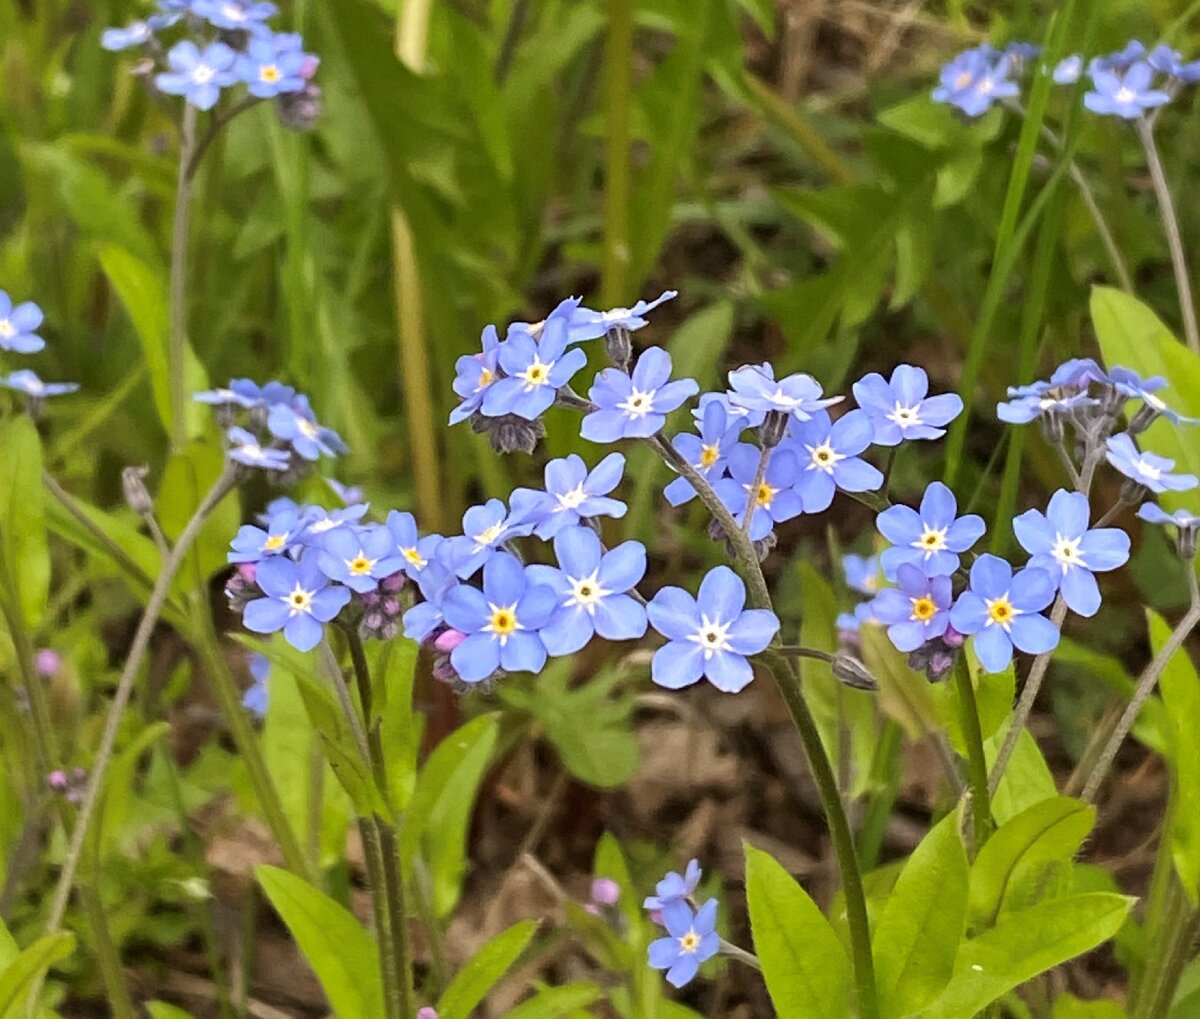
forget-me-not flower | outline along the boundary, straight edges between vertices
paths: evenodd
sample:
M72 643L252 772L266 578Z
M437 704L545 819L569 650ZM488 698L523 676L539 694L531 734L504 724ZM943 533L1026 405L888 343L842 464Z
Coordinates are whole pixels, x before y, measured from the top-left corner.
M607 368L598 374L589 392L590 399L598 408L583 418L580 435L592 442L607 443L623 438L648 437L657 433L665 424L666 415L698 392L698 384L692 379L670 380L672 364L669 354L660 347L652 347L641 353L630 376L614 368Z
M764 609L745 610L745 585L728 566L717 566L706 575L695 598L685 590L671 586L661 588L647 607L649 622L669 642L655 652L652 662L652 678L655 683L673 689L686 687L704 678L725 692L738 692L752 680L753 672L747 656L764 651L778 631L781 624L774 613Z
M1183 415L1171 408L1156 393L1167 386L1167 380L1160 376L1143 378L1134 371L1121 367L1114 367L1109 373L1109 379L1114 389L1119 393L1131 399L1140 399L1153 415L1160 415L1175 425L1200 423L1200 419Z
M533 524L535 534L542 539L551 539L564 528L579 524L581 520L602 516L622 518L627 510L626 503L607 496L621 481L625 465L625 457L617 452L607 456L589 472L584 460L576 454L550 461L545 468L545 491L522 488L515 489L510 499L514 514Z
M490 499L486 503L468 509L462 519L463 535L446 538L444 546L448 564L461 579L469 579L503 543L513 538L525 536L532 532L534 526L517 513L511 513L500 499Z
M334 430L321 425L316 419L310 408L306 396L297 396L289 403L273 403L268 411L267 428L273 436L290 444L291 448L302 458L311 462L323 456L335 456L347 450L344 443Z
M918 512L904 505L891 506L876 517L877 529L894 546L883 551L880 558L886 577L894 579L901 564L911 563L930 576L951 575L959 568L959 555L972 547L984 533L985 525L981 517L975 515L957 516L957 504L954 494L942 482L933 482L926 489Z
M55 396L68 394L78 391L80 385L70 382L44 382L31 370L21 369L0 377L0 386L23 393L32 399L37 400Z
M720 947L720 939L715 929L718 903L715 899L710 899L694 914L685 901L673 900L662 908L662 920L669 936L655 940L648 948L648 962L651 967L667 971L666 980L677 988L683 987L695 978L701 964L716 955Z
M1011 662L1014 647L1027 653L1038 654L1050 651L1058 645L1060 634L1051 621L1040 614L1054 598L1056 584L1046 571L1028 567L1014 575L1009 563L991 554L983 554L972 564L969 589L961 594L951 610L950 623L960 634L974 634L975 653L984 669L990 673L1002 672Z
M1146 502L1141 505L1136 513L1138 517L1150 523L1174 526L1179 529L1190 528L1194 529L1200 525L1200 517L1190 511L1181 508L1170 514L1156 503Z
M1185 491L1196 487L1200 481L1194 474L1172 474L1176 461L1147 452L1139 452L1130 434L1120 433L1107 439L1107 460L1114 468L1137 484L1159 494L1168 491Z
M628 593L643 578L646 568L646 549L639 541L627 541L608 551L604 550L599 538L589 527L573 526L559 531L553 541L558 568L536 564L527 568L530 581L550 587L556 593L556 607L550 620L539 632L549 654L556 656L572 654L585 646L595 633L610 641L637 639L644 635L647 627L646 608Z
M401 571L406 561L397 551L395 541L389 528L382 525L339 528L329 532L321 541L317 562L323 572L332 580L337 581L360 593L368 593L376 590L380 581Z
M718 401L710 401L705 407L700 418L699 434L681 433L671 440L677 452L704 478L714 481L722 477L725 471L728 455L738 442L745 425L741 419L731 418L724 404ZM664 488L664 496L671 505L678 506L689 501L697 495L692 485L685 477L677 477Z
M847 554L842 557L842 567L847 586L854 590L864 594L873 595L879 591L879 576L880 566L879 557L875 555L865 557L854 554Z
M932 100L954 106L970 117L978 117L987 111L996 101L1017 96L1019 92L1017 84L1009 79L1011 60L1008 55L998 53L991 46L984 45L964 51L943 67L940 76L940 84L932 93Z
M821 386L811 375L796 373L776 381L773 365L766 363L757 365L747 365L729 372L730 390L728 394L730 403L748 410L764 413L775 411L786 414L798 421L804 422L817 412L842 400L841 396L825 398Z
M698 859L691 859L682 874L670 870L656 885L656 895L644 899L643 908L652 911L661 911L666 904L675 901L685 901L691 897L699 886L702 876L702 871Z
M529 420L536 420L554 403L558 389L568 384L573 376L586 365L586 353L577 349L566 350L567 326L564 319L548 319L539 340L528 335L513 334L499 347L498 362L506 377L493 381L484 391L481 408L484 415L494 417L510 414Z
M416 575L416 583L423 599L404 613L402 622L405 637L418 642L424 642L445 624L442 608L445 596L459 583L452 572L438 562L431 561Z
M226 437L229 444L227 454L230 459L247 466L278 471L286 470L290 460L288 450L264 447L255 435L243 428L235 426L227 430Z
M1068 607L1079 615L1092 616L1099 608L1102 598L1093 572L1114 570L1129 560L1130 538L1119 528L1089 529L1090 505L1085 495L1060 489L1050 499L1046 513L1032 509L1016 517L1013 522L1014 532L1019 542L1031 556L1028 566L1045 570L1059 588Z
M268 689L267 684L270 673L270 662L264 655L257 653L251 653L249 657L248 667L253 680L251 685L243 694L242 705L260 719L265 717L268 705Z
M762 452L758 447L748 443L737 443L731 451L728 463L729 476L716 482L713 487L717 496L742 526L748 509L752 514L748 535L752 541L760 541L770 534L775 524L794 518L804 511L803 500L795 488L800 479L799 466L794 452L780 445L771 451L765 473L755 489Z
M295 509L287 508L271 515L263 527L242 524L231 544L231 549L226 558L231 563L255 563L272 556L285 554L297 540L308 524L300 518Z
M279 9L273 3L256 0L192 0L191 9L194 14L204 18L216 27L234 31L238 30L259 33L264 30L266 20L275 15Z
M456 585L443 597L442 610L446 623L468 637L451 651L451 663L461 679L468 683L480 682L502 668L508 672L539 673L548 655L538 631L550 621L558 600L553 588L535 582L515 557L506 552L496 552L483 567L483 592L467 585Z
M488 387L500 377L498 363L500 342L495 325L487 325L481 335L482 352L471 355L462 355L456 362L456 374L452 387L462 401L452 411L448 422L452 425L468 418L479 410Z
M898 587L884 589L872 601L871 610L876 620L887 627L888 637L899 651L907 653L944 634L950 621L950 611L953 600L951 578L947 576L930 577L917 567L908 563L902 563L897 570Z
M1052 74L1052 79L1056 84L1065 85L1076 84L1082 75L1084 66L1082 55L1074 54L1062 59L1054 68Z
M728 392L711 392L702 394L699 398L697 407L691 413L697 422L702 422L708 407L714 403L720 405L726 413L730 426L739 425L743 428L756 428L764 422L766 415L764 411L753 410L733 403Z
M1148 63L1138 61L1122 73L1115 70L1096 68L1091 73L1094 89L1084 94L1084 105L1095 114L1116 116L1125 119L1137 119L1144 115L1145 111L1166 104L1171 99L1167 92L1152 87L1153 71Z
M636 331L649 324L646 315L660 305L678 296L678 291L668 290L652 301L639 300L630 308L616 308L601 312L579 306L573 309L568 320L568 344L599 338L612 329L622 328L630 332Z
M415 518L411 513L393 510L388 513L386 524L395 544L395 551L402 559L402 569L409 577L416 579L420 573L428 567L439 547L445 539L439 534L420 535Z
M34 353L44 348L45 342L36 332L44 320L44 316L39 306L29 301L14 305L8 293L0 289L0 349L17 353Z
M853 410L831 423L828 412L818 411L807 421L792 423L789 428L789 437L780 445L795 454L800 474L795 487L802 500L804 513L822 512L830 506L837 488L847 492L863 492L877 490L885 482L882 473L859 456L871 443L874 432L872 421L863 410Z
M232 69L237 55L229 46L219 42L210 43L202 51L192 40L183 40L172 47L167 56L169 70L156 75L155 82L160 91L170 94L184 96L188 103L201 110L211 110L217 103L222 88L232 85L239 79Z
M310 554L297 562L282 556L269 559L258 564L254 578L266 597L251 600L244 608L243 623L252 632L270 633L282 630L288 643L302 652L312 650L321 640L324 624L334 619L351 598L351 590L342 586L332 586L317 564L316 557Z
M874 426L874 443L883 446L895 446L907 439L937 439L945 434L944 426L960 414L963 407L962 399L954 392L928 397L928 375L923 369L902 363L895 368L889 381L877 373L869 373L852 386L855 398Z
M1184 83L1193 83L1200 79L1200 61L1185 62L1181 54L1165 44L1159 44L1146 56L1146 62L1155 70L1174 78Z
M234 66L235 73L247 86L250 94L259 98L270 98L287 93L299 92L305 88L306 80L303 73L308 57L302 50L294 46L289 38L267 35L251 38L245 51L238 56Z

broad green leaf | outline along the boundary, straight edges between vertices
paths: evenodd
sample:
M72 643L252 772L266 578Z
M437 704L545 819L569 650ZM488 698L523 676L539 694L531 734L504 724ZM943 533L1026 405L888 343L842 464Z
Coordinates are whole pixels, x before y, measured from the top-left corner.
M1004 915L996 926L961 945L953 977L943 993L921 1014L922 1019L972 1019L991 1002L1032 978L1104 943L1119 930L1136 900L1123 896L1104 893L1091 893L1061 898Z
M0 974L0 1019L22 1019L26 1016L31 995L35 994L46 971L56 963L70 955L75 946L74 936L68 933L61 932L43 937L34 942L7 965Z
M514 964L524 951L537 929L537 922L525 921L509 928L488 941L458 972L440 999L437 1009L439 1019L469 1019L474 1009L483 1002L487 994Z
M169 319L167 301L167 281L164 271L151 266L126 249L112 244L104 244L98 252L101 266L124 306L138 336L149 372L154 403L165 430L170 434L171 426L169 354ZM207 374L188 345L185 350L185 377L188 399L185 410L188 438L203 436L210 419L208 408L191 401L191 393L208 388Z
M376 687L374 702L380 712L381 739L388 749L386 761L388 780L392 801L398 811L404 811L412 797L415 786L424 715L413 710L413 688L418 652L417 643L403 638L398 638L386 643L373 662L373 680Z
M156 1001L146 1002L144 1006L151 1019L194 1019L193 1014L168 1003Z
M885 1017L899 1017L918 1012L944 988L951 977L958 949L964 933L968 890L968 861L957 829L958 813L951 812L925 836L902 870L876 924L873 941L879 1001Z
M1116 1002L1104 1000L1082 1000L1069 993L1064 993L1054 1000L1052 1019L1127 1019L1128 1013ZM1172 1019L1185 1019L1183 1015L1177 1016L1172 1012Z
M992 800L992 813L997 824L1002 825L1029 807L1058 795L1054 778L1033 736L1025 729L1021 733L1011 758ZM985 742L985 752L990 770L1007 731L1007 725Z
M1032 806L1002 825L981 849L971 869L970 880L969 915L973 925L990 926L995 923L1011 890L1022 881L1053 862L1069 862L1095 824L1095 809L1080 801L1067 797L1055 797Z
M51 564L47 540L42 477L42 450L36 427L29 415L17 414L0 428L0 459L4 472L4 492L0 499L0 538L3 542L3 555L10 573L21 615L27 627L34 628L42 621L49 592Z
M844 1019L849 1013L851 967L843 947L829 922L801 886L769 854L746 845L747 894L754 945L775 1010L780 1016L803 1016L807 1019Z
M928 681L909 667L903 655L890 643L883 628L867 624L860 630L864 662L879 683L879 700L882 710L901 726L910 741L918 741L937 728L935 704Z
M577 1014L592 1015L586 1012L580 1013L575 1010L581 1010L601 999L603 993L596 985L581 983L574 983L561 986L543 988L527 1001L513 1008L508 1009L504 1019L556 1019Z
M384 1015L383 991L376 946L372 937L344 907L301 878L279 868L261 865L256 868L256 877L276 912L285 923L318 979L336 1015L343 1019Z

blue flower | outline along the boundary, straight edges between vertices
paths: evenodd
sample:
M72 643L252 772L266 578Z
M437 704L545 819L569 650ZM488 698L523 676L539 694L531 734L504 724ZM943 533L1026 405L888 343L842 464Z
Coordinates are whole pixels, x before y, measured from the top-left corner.
M461 579L469 579L503 543L513 538L525 536L532 532L533 526L517 513L511 513L500 499L491 499L486 503L468 509L462 519L463 535L445 539L446 562Z
M367 504L356 504L339 509L330 510L317 506L306 507L303 515L306 523L305 537L315 539L336 529L355 524L364 516L369 508Z
M551 539L564 528L573 526L585 519L606 516L620 519L627 511L627 504L607 496L621 481L626 458L618 452L607 455L589 474L585 461L576 454L550 461L545 468L545 492L520 487L513 492L510 500L514 514L535 525L534 534L543 539Z
M289 462L289 454L287 450L263 447L257 437L247 430L235 426L226 431L226 438L229 444L227 454L230 459L247 466L279 471L287 470Z
M746 424L743 419L731 417L722 401L712 400L705 406L700 419L699 435L686 433L675 436L671 442L679 454L702 476L711 481L721 478L725 472L728 455L737 443ZM690 501L696 494L692 485L685 477L677 477L664 488L664 495L671 505L678 506Z
M268 692L267 683L270 672L270 662L264 655L252 652L249 656L249 670L253 679L251 686L244 693L242 699L243 706L259 718L265 717L268 705Z
M296 453L307 461L315 461L321 456L334 456L346 451L345 444L335 431L319 424L311 410L305 397L297 395L291 403L275 403L270 406L267 423L268 430L276 438L287 442Z
M880 592L871 603L871 610L878 622L887 626L889 639L899 651L907 653L944 634L950 622L950 610L953 599L951 578L947 576L928 577L916 566L904 562L897 570L898 588L889 588Z
M1200 79L1200 61L1184 62L1182 55L1164 44L1159 44L1148 54L1146 61L1153 69L1174 78L1184 83L1193 83Z
M482 348L480 353L460 356L456 362L456 376L453 383L454 392L461 398L460 404L452 410L449 420L450 425L459 423L479 411L486 391L500 376L498 364L500 343L495 326L489 325L483 330L481 338Z
M403 614L403 632L408 639L424 642L444 625L443 606L445 596L459 584L453 574L439 563L431 561L416 577L416 584L424 600L415 605Z
M877 490L885 482L882 473L858 456L871 444L874 431L872 421L864 411L854 409L831 424L828 413L822 411L815 413L810 420L800 423L793 422L781 447L789 449L795 454L801 472L795 487L803 502L803 510L807 513L823 512L830 506L837 488L851 493Z
M386 524L395 545L395 550L403 560L402 569L410 577L415 579L427 568L445 539L440 534L432 534L421 537L413 514L394 510L388 514Z
M745 610L745 585L729 567L718 566L705 575L696 598L681 588L670 586L661 589L646 608L650 624L670 642L655 651L652 661L652 678L655 683L673 689L684 688L706 677L718 689L731 693L742 690L753 678L752 668L746 657L764 651L781 627L777 616L769 610L757 609Z
M772 531L774 524L794 518L804 511L803 500L795 488L800 479L800 469L794 453L781 445L771 452L765 473L756 492L752 492L762 453L758 446L740 442L731 450L728 464L729 476L716 482L713 491L743 527L748 504L753 514L748 532L751 541L763 540Z
M530 581L551 587L556 595L556 608L549 622L541 631L541 638L549 654L556 656L572 654L585 646L595 633L610 641L637 639L646 634L647 620L645 608L629 593L643 577L646 569L646 549L639 541L628 541L606 552L595 532L585 527L569 527L558 532L553 544L559 567L536 565L528 567Z
M101 37L101 47L106 50L116 52L143 45L153 39L153 32L149 24L144 21L135 21L125 27L105 29Z
M444 596L442 608L446 623L467 636L451 653L451 663L461 679L468 683L480 682L498 671L539 673L545 663L548 654L538 632L550 621L558 600L552 587L537 583L515 557L505 552L496 552L483 567L483 592L467 585L457 585Z
M752 410L732 403L729 394L725 392L711 392L702 394L698 401L698 405L692 413L697 422L702 422L708 407L712 404L718 404L725 410L730 426L739 425L744 429L759 427L764 421L766 416L765 412Z
M256 572L256 583L266 596L250 601L244 608L243 621L248 630L259 633L270 633L282 630L287 641L299 651L308 652L320 642L324 624L334 619L351 598L351 590L341 586L331 586L319 567L315 556L309 555L296 562L284 557L276 557L259 563Z
M24 302L15 306L7 292L0 290L0 349L17 353L33 353L42 350L46 343L36 332L42 323L44 316L39 306L32 302Z
M676 900L665 905L662 910L662 918L669 935L652 942L648 949L648 963L654 969L667 970L666 980L678 989L695 979L700 965L718 953L721 941L715 930L718 902L710 898L695 914L685 902Z
M855 607L852 613L841 613L836 617L835 624L837 630L849 634L855 634L859 632L862 624L875 624L879 622L874 613L873 599L861 602Z
M1139 61L1130 66L1123 74L1116 71L1097 68L1091 71L1093 90L1083 95L1086 108L1097 114L1117 116L1126 119L1139 119L1146 110L1160 106L1168 102L1170 98L1169 93L1151 87L1153 72L1149 64Z
M669 381L672 368L671 358L663 348L651 347L641 354L630 376L614 368L608 368L598 374L588 394L597 408L583 418L580 435L592 442L607 443L623 438L648 437L657 433L664 425L668 414L698 392L698 384L692 379Z
M984 533L985 523L978 515L957 516L957 504L954 494L942 483L934 482L928 486L923 496L919 512L902 505L891 506L876 517L877 528L893 546L882 553L880 558L886 577L895 579L899 566L907 562L918 567L929 576L952 575L959 567L959 555L972 547Z
M211 110L217 103L222 88L233 85L238 79L232 69L237 53L221 42L211 43L202 50L191 40L183 40L172 47L167 56L169 70L156 76L155 81L159 90L165 93L184 96L188 103L201 110Z
M1145 46L1140 40L1134 39L1127 43L1123 50L1093 58L1088 65L1089 74L1099 70L1105 70L1121 72L1127 71L1134 64L1142 60L1148 54Z
M1073 358L1058 366L1050 377L1049 386L1053 389L1064 388L1086 390L1092 383L1107 384L1109 380L1108 375L1093 358Z
M1195 530L1200 524L1200 517L1184 509L1177 510L1173 513L1169 513L1156 503L1146 502L1141 505L1136 513L1138 517L1150 523L1174 526L1180 531L1189 530Z
M646 910L659 911L670 902L687 900L694 894L701 881L702 873L698 860L692 859L688 864L683 875L673 871L667 873L656 885L656 895L645 899L642 905Z
M615 308L601 313L584 307L574 308L568 320L568 344L599 338L611 330L621 327L631 332L639 330L649 323L645 316L660 305L677 297L678 291L667 290L650 303L640 299L630 308Z
M395 541L390 530L381 524L360 527L343 527L331 531L322 539L317 561L326 576L360 593L372 592L378 588L378 582L401 571L406 559L397 553Z
M1167 386L1167 380L1160 376L1156 376L1144 379L1132 370L1121 367L1114 367L1109 374L1109 379L1114 389L1121 394L1132 399L1140 399L1153 414L1162 416L1175 425L1200 423L1200 419L1183 415L1168 406L1156 393Z
M1053 413L1065 415L1080 407L1094 406L1098 403L1085 392L1064 392L1054 389L1048 382L1039 382L1025 387L1009 387L1008 392L1011 400L997 404L997 417L1003 422L1011 424L1026 424L1046 414Z
M1082 75L1084 65L1082 55L1074 54L1064 58L1057 64L1052 73L1052 79L1056 84L1065 85L1076 84Z
M256 563L266 558L284 554L294 545L307 525L294 509L286 508L271 515L263 528L242 524L231 544L231 550L226 557L230 563Z
M815 413L840 401L843 397L824 398L822 388L815 379L805 373L795 373L777 381L772 364L765 363L758 365L750 365L731 371L728 376L731 389L728 395L731 404L759 412L779 411L799 421L806 421Z
M33 399L41 399L76 392L79 388L79 384L66 382L50 383L43 382L32 370L22 369L0 377L0 386L21 392Z
M290 38L265 35L251 39L245 52L238 56L234 69L239 78L247 84L249 93L259 98L272 98L281 94L299 92L305 88L306 80L303 74L307 59L306 53L294 46Z
M849 587L864 594L873 595L879 590L878 576L880 568L879 557L874 555L866 557L859 556L855 554L848 554L842 557L842 566L846 582Z
M191 7L193 13L204 18L216 27L234 31L242 30L257 33L264 30L266 20L276 14L278 9L273 3L250 0L193 0Z
M999 100L1019 95L1018 86L1008 78L1011 67L1011 59L985 44L978 47L964 51L943 67L940 77L940 85L932 93L933 101L953 105L969 117L979 117Z
M1013 520L1014 531L1019 542L1031 556L1029 567L1044 570L1056 584L1069 608L1078 614L1091 617L1100 608L1101 596L1093 573L1111 570L1123 565L1129 559L1130 539L1125 532L1117 528L1088 529L1090 510L1088 499L1083 494L1060 489L1051 497L1045 514L1033 508Z
M951 611L950 624L962 634L975 634L975 652L984 670L993 673L1004 671L1011 661L1014 647L1027 653L1038 654L1048 652L1058 645L1060 634L1050 620L1040 614L1054 598L1056 584L1043 569L1027 568L1014 575L1011 567L1006 561L990 554L983 554L971 565L970 588L961 594Z
M958 394L948 393L928 398L928 375L923 369L902 363L894 369L890 380L885 380L879 373L870 373L853 385L853 393L859 405L869 416L874 427L874 443L883 446L895 446L905 439L937 439L945 434L944 426L960 414L964 405Z
M1131 436L1125 432L1107 439L1107 460L1113 467L1136 483L1156 493L1168 491L1185 491L1196 487L1200 482L1195 475L1170 473L1175 466L1175 461L1152 453L1143 453L1138 451Z
M530 337L537 340L542 336L548 324L558 321L562 322L566 325L569 333L570 325L581 303L581 297L569 297L562 300L545 319L535 323L519 321L510 323L506 332L506 340L518 335Z
M511 335L498 349L498 361L506 376L487 385L482 401L482 414L492 417L513 414L527 420L536 420L554 403L558 389L568 384L573 376L586 365L586 355L580 350L566 350L567 328L564 319L548 320L539 341L527 335Z

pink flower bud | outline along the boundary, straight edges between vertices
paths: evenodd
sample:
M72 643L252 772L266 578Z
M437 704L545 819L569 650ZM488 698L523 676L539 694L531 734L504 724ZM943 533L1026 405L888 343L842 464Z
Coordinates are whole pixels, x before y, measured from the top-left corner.
M53 649L39 649L36 654L36 670L41 677L48 679L53 678L58 672L61 666L61 655Z
M448 629L438 636L434 642L434 646L440 651L447 653L452 651L466 639L466 634L453 629Z
M592 902L600 906L614 906L618 903L620 896L620 886L614 881L607 878L597 878L591 883L591 896Z

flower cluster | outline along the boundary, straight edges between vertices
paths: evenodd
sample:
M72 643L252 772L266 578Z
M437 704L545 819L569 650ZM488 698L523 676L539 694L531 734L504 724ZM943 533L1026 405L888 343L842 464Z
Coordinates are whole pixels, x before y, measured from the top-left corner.
M157 13L122 28L111 28L102 35L101 45L112 52L136 48L145 51L155 69L152 82L161 93L183 96L189 104L201 110L211 110L217 104L224 90L243 84L252 98L277 100L277 111L284 124L301 129L311 125L320 110L320 90L313 80L319 65L319 58L305 52L302 37L293 33L275 33L267 23L277 12L276 4L255 0L159 0ZM167 49L164 34L182 25L185 35Z
M226 437L228 458L244 466L279 473L297 469L322 457L332 457L346 453L346 446L338 434L318 421L306 396L281 382L271 381L261 386L248 379L234 379L226 387L194 394L194 401L214 406Z
M685 874L670 872L657 884L655 896L646 898L643 905L649 911L652 921L666 929L667 935L652 942L648 949L648 962L651 967L666 971L666 979L676 988L683 987L694 979L701 965L721 951L721 940L715 929L718 905L717 899L710 899L701 905L696 904L694 897L702 876L698 860L689 861Z
M1038 70L1060 85L1074 85L1086 74L1092 86L1083 96L1086 108L1096 114L1134 120L1168 103L1185 86L1200 81L1200 61L1185 61L1180 53L1163 44L1150 49L1138 40L1131 40L1122 50L1085 60L1080 54L1069 55L1052 67L1042 65ZM1013 78L1038 55L1038 48L1026 43L1013 43L1003 51L985 44L963 51L942 68L939 84L932 93L934 101L954 106L969 117L979 117L999 101L1016 98L1020 88Z
M38 305L30 301L14 304L8 293L0 289L0 350L20 354L33 354L45 348L45 340L37 333L44 320L44 314ZM76 391L80 387L75 383L45 383L30 369L20 369L0 376L0 387L24 394L31 412L35 412L43 399Z

